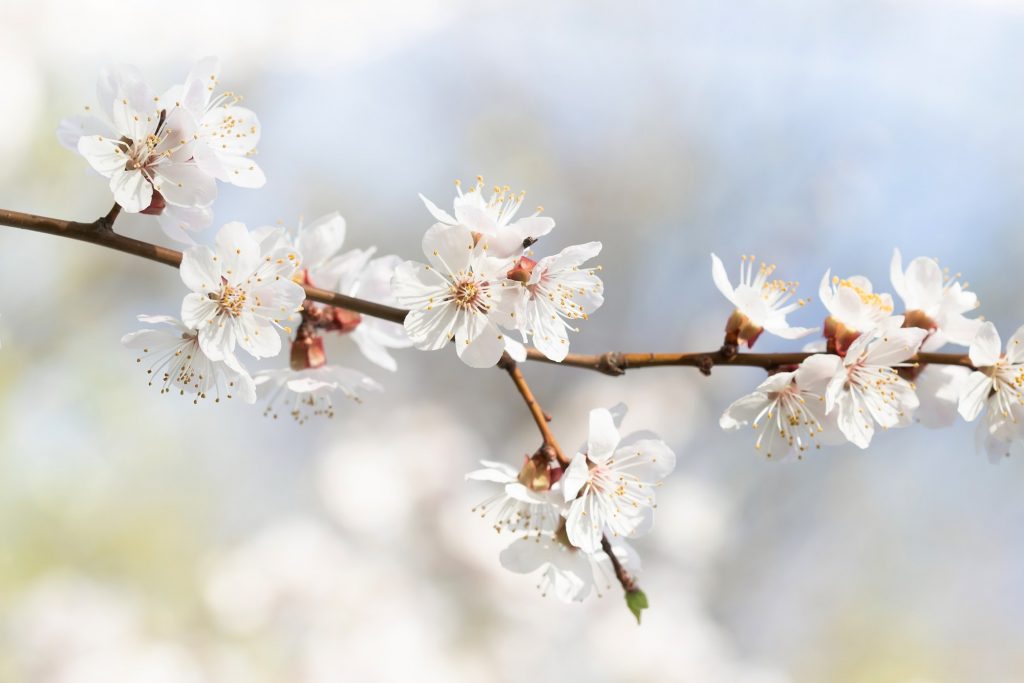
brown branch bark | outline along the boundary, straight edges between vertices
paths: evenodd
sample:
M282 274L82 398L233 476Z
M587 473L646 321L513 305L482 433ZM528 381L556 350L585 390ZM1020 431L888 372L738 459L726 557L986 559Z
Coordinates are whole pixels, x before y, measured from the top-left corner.
M536 400L516 362L505 353L498 363L498 367L505 370L512 380L527 406L542 437L542 443L541 450L546 451L550 460L556 460L563 467L567 467L570 461L565 455L554 436L548 423L549 419Z
M627 369L677 366L698 368L707 375L714 366L734 366L757 367L770 371L789 366L799 365L805 358L816 354L807 352L781 353L737 353L733 355L720 351L682 353L633 353L611 352L600 354L570 354L560 363L548 359L536 349L528 349L528 360L591 370L611 376L623 375ZM963 354L922 352L909 359L908 363L954 365L973 369L969 357Z

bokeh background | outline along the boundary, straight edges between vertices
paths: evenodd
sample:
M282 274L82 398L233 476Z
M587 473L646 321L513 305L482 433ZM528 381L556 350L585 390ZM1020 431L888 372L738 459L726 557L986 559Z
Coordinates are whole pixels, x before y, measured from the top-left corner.
M500 373L469 370L450 353L401 352L396 375L372 369L344 339L329 349L332 360L370 371L387 391L303 428L240 404L200 405L152 390L118 338L137 327L136 313L176 313L185 290L173 270L78 243L4 228L0 243L0 681L121 683L406 681L997 682L1024 678L1024 462L1009 459L994 467L974 451L971 426L881 432L868 452L841 446L793 463L765 462L748 437L718 431L719 412L762 378L754 369L636 371L617 379L543 365L525 369L565 445L581 441L589 408L625 401L632 407L627 426L657 430L679 452L679 467L662 490L656 531L638 543L651 607L638 628L617 593L570 607L539 596L532 579L502 571L496 553L508 541L468 511L488 491L462 479L480 457L515 462L537 445L527 414ZM97 70L108 61L134 62L157 88L179 81L199 56L220 55L224 87L243 92L264 125L259 160L270 180L260 192L221 186L216 219L292 223L338 209L349 220L348 244L418 258L420 235L431 222L416 192L447 206L454 179L476 176L522 189L559 222L545 249L599 238L608 301L573 341L574 350L697 350L716 347L728 309L708 277L710 250L734 264L746 252L774 261L812 297L824 269L869 276L885 291L891 250L938 257L981 293L983 314L1008 334L1023 320L1024 3L1007 0L804 0L479 3L450 0L201 1L116 3L6 0L0 14L0 207L84 220L103 214L112 202L104 182L54 139L59 118L93 102ZM119 231L162 241L154 220L128 216ZM797 324L816 324L824 313L814 304L797 315ZM766 336L763 350L795 348Z

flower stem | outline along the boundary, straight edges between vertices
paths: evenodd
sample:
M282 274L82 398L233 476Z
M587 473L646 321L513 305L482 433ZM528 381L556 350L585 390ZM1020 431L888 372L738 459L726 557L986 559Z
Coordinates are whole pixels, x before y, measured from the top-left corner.
M498 367L505 370L512 380L530 411L542 438L541 450L546 452L550 459L555 460L563 467L567 467L569 462L554 436L548 423L549 418L536 400L516 362L507 353L498 361Z

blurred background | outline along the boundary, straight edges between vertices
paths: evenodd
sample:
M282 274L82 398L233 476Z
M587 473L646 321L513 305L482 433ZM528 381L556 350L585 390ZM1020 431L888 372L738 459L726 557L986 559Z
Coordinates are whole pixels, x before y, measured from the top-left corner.
M515 463L538 444L528 415L501 373L469 370L450 353L399 352L398 374L373 369L344 338L328 349L332 361L370 371L386 392L301 427L236 402L202 405L156 392L119 341L139 313L176 314L185 291L174 270L71 241L3 228L0 247L0 681L38 683L441 681L943 682L1020 680L1024 666L1024 461L992 465L974 451L972 426L881 432L866 453L849 446L819 452L801 462L766 462L746 434L721 433L717 415L763 377L754 369L636 371L617 379L543 365L524 368L564 445L580 443L590 408L628 402L627 428L657 430L679 454L679 466L660 494L657 530L638 542L651 608L638 628L617 593L571 606L540 596L533 579L503 571L496 554L508 542L468 510L490 490L462 479L480 457ZM213 53L223 58L222 86L243 93L264 124L259 160L269 180L260 192L220 185L216 222L293 223L338 209L348 220L347 248L380 245L382 252L420 258L419 239L431 221L416 192L449 207L455 178L510 184L559 223L540 250L601 239L607 302L572 341L577 352L716 348L729 307L710 283L709 251L734 266L745 252L767 259L814 298L822 272L868 275L885 292L891 251L932 256L964 275L1005 337L1023 320L1024 4L1015 0L842 0L486 3L433 0L127 3L6 0L0 9L0 207L90 221L112 204L106 183L55 141L57 121L94 101L96 73L108 62L136 63L158 90L184 78L195 59ZM119 231L165 242L152 219L127 216ZM816 303L797 314L795 324L816 325L825 314ZM759 351L799 347L764 336Z

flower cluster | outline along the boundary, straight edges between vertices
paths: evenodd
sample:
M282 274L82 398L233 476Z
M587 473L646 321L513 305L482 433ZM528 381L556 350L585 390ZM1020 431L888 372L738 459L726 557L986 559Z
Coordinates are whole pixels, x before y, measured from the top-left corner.
M363 392L381 390L380 384L359 370L328 364L323 335L328 334L350 339L369 361L392 372L398 367L389 349L408 347L411 343L400 326L340 308L320 305L306 299L301 305L296 333L291 345L289 367L261 372L256 375L256 384L265 388L268 398L266 414L275 418L281 413L289 414L301 424L312 415L333 416L332 394L337 393L359 403ZM324 288L384 304L393 304L389 282L400 260L394 255L375 257L376 247L342 251L346 233L346 221L335 211L293 231L276 228L263 228L257 231L264 253L288 248L302 255L302 265L294 277L304 284Z
M266 182L262 171L253 159L260 136L260 124L254 112L240 105L241 97L231 92L217 92L220 63L216 57L208 57L198 62L183 82L159 94L150 88L136 68L124 65L104 70L97 85L98 111L86 105L84 113L63 119L58 129L58 140L66 147L80 153L94 170L107 178L116 203L125 212L155 215L168 237L191 245L191 233L204 229L212 223L212 205L217 193L216 180L248 188L259 188Z
M398 266L391 284L397 303L409 309L404 328L418 349L437 350L454 341L457 356L472 368L493 367L505 352L518 361L526 358L524 343L530 342L548 358L559 362L567 356L569 345L568 332L577 330L575 322L586 318L603 303L603 285L596 273L601 267L582 267L602 249L599 241L568 247L557 254L534 260L530 247L554 228L554 220L537 214L515 219L525 194L513 194L507 186L495 188L488 199L481 178L464 193L459 183L452 216L421 196L436 223L423 236L422 247L428 263L407 261ZM521 342L506 335L509 331L520 334Z
M1002 354L999 336L993 324L964 316L978 306L977 297L955 276L949 276L933 258L917 257L904 269L900 252L895 250L890 266L892 286L904 303L904 314L896 314L891 294L875 292L871 282L863 276L837 277L826 271L818 293L829 314L823 324L824 352L811 355L798 365L778 368L751 393L732 403L719 420L724 430L750 426L756 431L755 446L769 457L801 456L808 449L846 441L867 449L876 430L907 426L915 419L930 428L949 424L957 413L970 422L985 412L986 418L978 424L978 443L994 458L1009 454L1024 438L1024 352L1017 347L1024 338L1024 328L1018 330ZM733 289L718 258L712 254L713 281L736 307L726 326L726 344L752 346L763 330L789 340L814 330L789 327L784 318L795 306L782 304L795 290L795 284L767 280L775 267L761 265L755 278L753 257L743 257L740 285ZM936 366L919 362L918 352L933 352L948 344L969 346L969 358L974 370L958 365Z
M622 404L611 409L595 409L590 412L588 441L564 468L542 451L526 460L519 470L500 463L483 461L484 468L467 474L467 479L491 482L501 486L499 491L473 509L483 517L490 517L497 532L508 531L517 538L499 555L502 565L515 573L539 573L542 594L550 593L567 602L581 601L593 593L602 594L616 579L616 564L634 577L639 568L639 557L625 539L645 534L653 525L655 490L675 466L675 453L662 441L649 432L638 432L622 438L618 429L627 409Z
M390 304L388 284L397 263L397 256L374 257L375 249L341 252L347 225L340 215L335 212L294 231L268 226L250 232L242 223L228 223L219 230L213 247L198 245L185 251L179 273L189 291L181 306L181 318L140 316L141 321L165 326L129 334L121 340L128 346L140 350L139 363L146 362L150 381L159 383L162 391L194 394L194 403L212 394L216 401L239 394L247 404L256 401L257 387L268 397L266 415L288 414L301 424L312 415L333 416L333 393L359 402L362 392L381 389L377 382L358 370L327 364L323 334L332 333L351 338L370 361L393 371L396 365L388 350L410 345L401 327L363 319L352 311L317 305L306 299L302 284L317 284ZM256 359L276 357L283 351L282 333L292 337L289 367L250 374L237 356L239 348Z

